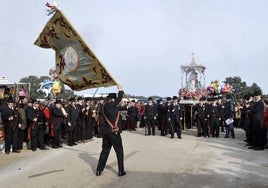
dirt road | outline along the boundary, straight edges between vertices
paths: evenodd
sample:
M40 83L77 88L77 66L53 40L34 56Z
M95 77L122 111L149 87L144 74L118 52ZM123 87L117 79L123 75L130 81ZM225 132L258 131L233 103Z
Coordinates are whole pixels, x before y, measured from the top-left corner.
M196 137L196 130L192 129L182 132L183 139L170 139L168 136L164 137L158 135L154 136L144 136L144 130L140 128L135 132L131 132L127 131L122 133L125 156L125 167L127 175L123 177L117 177L117 163L114 151L111 151L106 167L103 173L100 177L95 177L95 172L101 147L101 139L96 137L94 141L72 147L65 145L60 149L52 149L45 151L40 150L33 152L24 150L21 154L12 153L8 155L0 153L0 169L1 173L0 180L1 187L10 188L52 187L77 188L96 188L94 187L111 188L155 188L202 187L206 188L215 187L219 188L240 187L268 187L268 150L258 151L249 150L245 147L244 138L244 133L241 129L236 129L236 138L223 138L223 132L219 138L204 138Z

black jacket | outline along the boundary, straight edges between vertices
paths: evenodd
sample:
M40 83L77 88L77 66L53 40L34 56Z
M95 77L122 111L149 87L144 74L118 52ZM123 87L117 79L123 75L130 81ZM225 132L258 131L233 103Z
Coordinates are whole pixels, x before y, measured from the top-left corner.
M118 105L121 101L123 97L124 92L123 91L119 91L118 93L118 97L112 102L113 101L108 101L108 102L104 104L102 111L110 122L114 125L115 125L116 120L118 113L118 111L122 110L126 110L126 107L118 107ZM100 126L101 132L103 135L112 134L113 132L111 127L108 123L104 117L103 119L104 121L102 122Z

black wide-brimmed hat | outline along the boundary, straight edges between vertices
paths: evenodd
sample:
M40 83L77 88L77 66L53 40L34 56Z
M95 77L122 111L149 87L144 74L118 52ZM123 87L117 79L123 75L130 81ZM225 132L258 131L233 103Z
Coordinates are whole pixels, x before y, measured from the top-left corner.
M75 98L71 97L69 100L69 102L75 102Z
M7 100L8 103L14 103L15 102L13 97L10 95L9 96Z
M55 104L61 104L62 103L61 99L56 99Z
M116 99L117 98L117 94L115 93L109 93L107 97L107 98L111 98Z
M76 99L79 100L83 100L83 97L80 96Z
M33 98L31 99L31 103L38 103L39 101L37 99Z
M243 98L248 101L250 100L251 95L250 94L246 94L246 96L245 94Z
M171 97L167 97L167 101L170 101L171 99Z
M153 99L154 98L150 97L149 96L148 101L153 101Z
M254 96L258 96L262 95L262 91L261 90L257 90L254 92Z

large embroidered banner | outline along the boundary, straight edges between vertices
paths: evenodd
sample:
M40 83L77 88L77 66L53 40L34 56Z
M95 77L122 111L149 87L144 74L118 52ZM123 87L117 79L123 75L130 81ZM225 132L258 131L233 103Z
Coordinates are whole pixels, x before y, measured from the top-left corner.
M37 39L34 43L36 45L43 48L53 48L56 52L56 72L57 76L63 83L67 85L73 90L78 91L92 88L105 87L116 85L115 81L95 55L82 39L77 32L72 26L68 20L63 14L60 10L56 9L54 14L47 23Z

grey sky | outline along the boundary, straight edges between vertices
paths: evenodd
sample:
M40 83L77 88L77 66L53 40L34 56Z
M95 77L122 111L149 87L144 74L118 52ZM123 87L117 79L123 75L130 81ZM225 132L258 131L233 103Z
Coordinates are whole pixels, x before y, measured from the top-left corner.
M126 93L145 96L158 95L165 97L176 95L181 85L181 73L180 66L190 64L191 60L191 53L194 51L196 63L206 66L206 84L213 80L223 81L228 76L239 76L250 85L254 82L260 86L266 95L268 91L268 85L266 80L268 55L267 51L268 47L268 1L264 0L127 0L111 0L107 1L93 0L57 0L61 10L118 83L122 85ZM10 81L14 82L29 75L43 76L48 74L49 69L55 67L55 51L36 47L33 43L50 17L45 15L45 0L30 0L26 1L10 0L1 2L3 8L0 13L1 27L0 53L1 63L0 76L5 76ZM114 86L109 88L100 88L98 93L116 91ZM82 94L95 93L95 88L77 93Z

